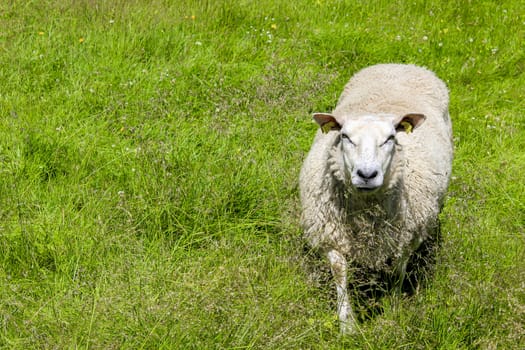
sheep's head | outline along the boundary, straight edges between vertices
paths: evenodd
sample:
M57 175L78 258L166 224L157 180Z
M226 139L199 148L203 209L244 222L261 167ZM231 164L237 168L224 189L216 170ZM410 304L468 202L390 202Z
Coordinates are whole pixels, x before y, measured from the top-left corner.
M314 118L324 132L337 131L340 135L340 146L342 150L345 172L350 179L353 187L360 192L374 192L382 187L388 174L395 150L396 134L400 132L409 133L424 122L425 115L413 113L401 116L387 115L374 115L355 118L347 118L341 125L332 114L316 113Z

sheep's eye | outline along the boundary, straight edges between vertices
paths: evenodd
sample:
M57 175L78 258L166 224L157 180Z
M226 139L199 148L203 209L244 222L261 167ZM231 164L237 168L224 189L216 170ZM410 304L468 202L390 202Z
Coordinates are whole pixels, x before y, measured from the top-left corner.
M354 145L354 143L347 134L342 133L341 135L341 139L344 140L348 141L350 144Z
M394 135L390 135L387 139L382 145L386 145L395 141L395 137Z

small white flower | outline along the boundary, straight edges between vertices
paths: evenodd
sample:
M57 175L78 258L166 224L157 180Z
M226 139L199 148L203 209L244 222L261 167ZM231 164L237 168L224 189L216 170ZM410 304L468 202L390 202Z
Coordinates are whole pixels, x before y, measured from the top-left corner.
M200 46L202 46L202 42L198 41L197 42L196 40L195 45Z

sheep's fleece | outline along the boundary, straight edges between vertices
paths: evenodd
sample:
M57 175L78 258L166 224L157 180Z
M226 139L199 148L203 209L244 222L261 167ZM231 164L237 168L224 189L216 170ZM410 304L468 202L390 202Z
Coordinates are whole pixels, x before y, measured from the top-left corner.
M352 332L356 326L347 293L347 274L349 269L359 267L398 274L403 279L408 259L421 243L438 232L438 217L449 182L453 155L452 131L448 108L448 91L444 83L427 69L412 65L392 64L381 64L366 68L354 75L345 87L333 113L315 113L314 118L320 126L300 173L300 191L302 207L301 223L308 243L328 257L338 294L338 311L342 332Z

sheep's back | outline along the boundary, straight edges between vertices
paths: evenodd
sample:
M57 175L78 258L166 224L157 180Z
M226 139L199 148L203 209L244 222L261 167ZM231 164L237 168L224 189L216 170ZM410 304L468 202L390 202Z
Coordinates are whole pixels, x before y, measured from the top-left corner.
M426 114L428 124L450 124L447 116L449 99L446 85L432 72L424 68L412 65L392 64L380 64L363 69L354 75L346 85L340 97L336 108L333 113L341 123L347 117L352 117L369 114L389 113L393 114L422 113Z

